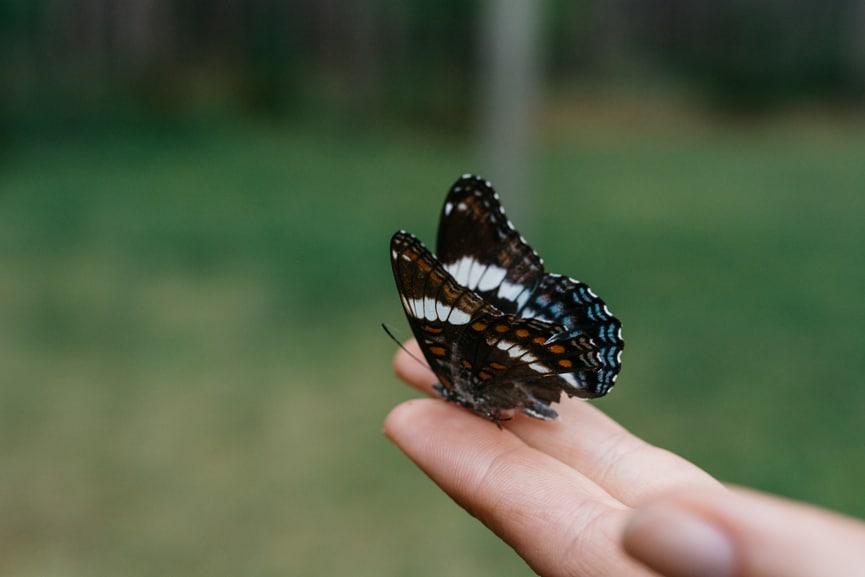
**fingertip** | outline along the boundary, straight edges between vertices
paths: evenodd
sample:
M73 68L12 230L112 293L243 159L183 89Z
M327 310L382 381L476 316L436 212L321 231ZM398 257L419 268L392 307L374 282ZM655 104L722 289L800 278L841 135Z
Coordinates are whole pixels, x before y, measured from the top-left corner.
M439 466L463 459L460 455L482 453L488 448L501 442L503 433L494 424L452 404L444 402L439 399L421 398L403 402L391 410L384 420L383 433L414 461L429 472Z
M422 414L426 409L425 405L430 402L437 402L433 399L413 399L401 403L392 409L385 418L383 425L383 433L392 441L397 442L397 440L417 429L418 422L422 420Z
M384 423L385 433L411 433L420 432L427 435L444 434L444 423L449 424L446 428L449 434L462 435L467 427L472 427L492 425L489 421L483 419L460 407L437 398L419 398L407 400L394 407L386 417Z
M623 534L623 548L630 556L666 577L734 577L737 569L737 554L733 539L716 523L691 509L673 501L661 501L637 510L630 519Z

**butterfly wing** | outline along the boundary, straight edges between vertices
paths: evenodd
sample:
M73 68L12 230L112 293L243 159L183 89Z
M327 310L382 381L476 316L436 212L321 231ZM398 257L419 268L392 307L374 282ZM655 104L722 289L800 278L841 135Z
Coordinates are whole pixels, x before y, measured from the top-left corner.
M473 290L504 312L527 318L538 318L564 327L562 332L552 337L555 342L583 335L591 339L599 349L602 365L586 384L589 397L603 396L612 387L621 368L621 355L624 345L621 335L621 324L604 303L585 283L564 276L545 273L542 259L527 243L507 218L496 193L490 183L476 176L464 175L450 189L440 217L437 244L438 257L457 282Z
M506 216L497 195L490 183L476 176L464 175L451 187L444 204L439 223L436 252L438 257L457 282L476 292L503 312L517 314L525 306L544 275L543 261L517 232Z
M588 381L586 385L590 398L605 395L614 385L621 368L621 356L624 346L621 330L621 323L610 311L602 299L595 294L586 284L562 275L547 274L535 291L522 313L526 316L561 325L565 330L552 336L549 343L558 342L581 336L587 337L597 346L602 365L597 372L587 375Z
M473 356L468 358L466 367L471 369L468 390L464 391L458 385L453 391L458 394L464 392L466 398L455 401L476 411L479 405L488 418L498 418L511 409L518 409L530 416L541 419L554 419L558 414L549 405L559 401L563 391L569 396L587 397L592 396L593 375L603 366L596 346L584 335L549 343L550 335L561 331L561 327L535 319L518 318L511 315L502 315L493 318L484 318L472 323L471 330L467 335L474 339Z
M520 318L504 313L458 283L415 237L405 232L397 232L391 242L391 258L394 275L405 313L414 334L429 365L440 381L438 389L444 398L461 405L491 420L500 420L507 411L516 408L535 418L551 419L557 416L550 403L558 401L563 391L570 396L593 397L593 377L603 366L597 347L586 335L551 340L565 330L562 326L536 319Z
M455 282L453 278L419 240L409 233L400 230L391 239L391 261L398 292L409 324L431 369L440 380L440 384L446 389L452 388L453 376L459 365L458 342L467 325L474 319L497 314L495 310L475 293Z

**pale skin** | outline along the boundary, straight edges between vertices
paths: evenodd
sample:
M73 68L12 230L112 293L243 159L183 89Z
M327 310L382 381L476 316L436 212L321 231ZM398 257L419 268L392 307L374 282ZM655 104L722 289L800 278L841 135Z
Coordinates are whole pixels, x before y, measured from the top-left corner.
M396 406L386 418L384 432L396 445L461 506L517 551L533 570L544 577L800 577L865 576L865 523L811 506L723 484L687 460L638 439L590 403L568 398L555 406L560 419L546 423L519 414L498 426L457 406L435 399L415 399ZM435 376L403 350L398 352L394 365L398 377L431 395ZM405 347L418 358L423 358L414 340Z

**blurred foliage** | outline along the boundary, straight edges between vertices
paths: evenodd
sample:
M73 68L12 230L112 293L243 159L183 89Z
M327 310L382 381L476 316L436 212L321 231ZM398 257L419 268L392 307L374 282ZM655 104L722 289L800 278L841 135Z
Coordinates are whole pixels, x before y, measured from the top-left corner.
M303 1L192 2L181 0L84 0L80 2L36 0L3 3L0 12L0 122L8 132L104 122L144 114L178 117L228 111L265 116L326 114L359 124L395 118L426 127L460 128L470 121L477 68L479 4L459 2ZM750 111L816 100L848 105L859 101L865 93L865 8L859 0L808 0L793 4L764 1L710 3L684 0L620 1L612 2L550 0L544 4L545 73L549 84L601 83L662 78L717 107Z

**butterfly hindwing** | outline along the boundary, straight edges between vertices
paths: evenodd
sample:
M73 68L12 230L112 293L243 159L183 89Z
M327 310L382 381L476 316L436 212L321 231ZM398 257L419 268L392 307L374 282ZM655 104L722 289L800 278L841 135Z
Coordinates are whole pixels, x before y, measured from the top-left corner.
M602 366L595 374L589 376L591 382L586 386L592 392L591 396L601 396L607 393L613 386L621 367L621 356L624 344L621 334L621 323L610 311L602 299L595 294L586 284L561 275L547 274L523 311L526 316L562 325L565 330L552 336L551 342L567 339L580 335L590 338L598 347Z
M474 403L480 400L482 406L495 407L498 414L514 407L533 417L546 419L555 418L557 413L548 405L559 401L562 391L569 396L587 397L587 384L592 380L586 378L602 366L598 350L590 340L580 336L549 343L548 338L552 328L550 324L534 319L519 318L506 313L490 318L483 318L472 323L462 339L476 338L475 356L466 367L471 369L467 379L459 379L457 390L465 389Z

